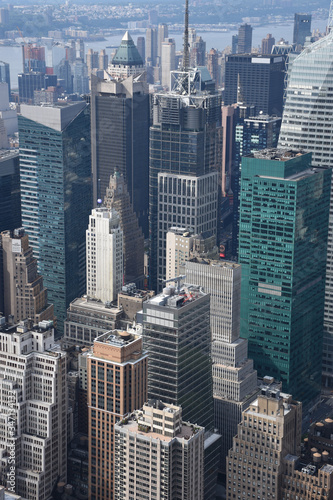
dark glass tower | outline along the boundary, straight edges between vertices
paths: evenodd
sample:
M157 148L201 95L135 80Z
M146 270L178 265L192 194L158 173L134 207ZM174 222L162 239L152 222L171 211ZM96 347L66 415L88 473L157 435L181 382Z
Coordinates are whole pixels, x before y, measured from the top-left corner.
M245 23L239 27L238 34L238 43L237 52L240 54L250 54L252 50L252 26Z
M268 148L273 148L277 147L281 122L281 118L277 117L272 117L265 115L254 116L245 118L242 114L247 108L244 106L238 109L238 115L235 129L234 158L231 181L233 197L233 215L232 238L232 256L238 256L238 236L239 214L239 199L240 173L242 157L250 154L251 152Z
M20 186L19 155L17 151L2 150L0 157L0 232L7 230L13 230L16 228L21 226L21 209Z
M212 374L210 352L210 298L197 287L182 288L179 293L169 290L166 294L161 294L143 303L143 338L144 348L148 353L148 397L181 406L184 420L196 423L205 427L207 431L214 428L213 417Z
M43 275L50 302L54 304L55 315L58 319L58 330L62 331L67 308L72 300L85 293L85 235L92 203L91 188L90 121L89 107L83 101L72 105L48 107L22 105L19 120L21 194L22 200L22 223L28 234L30 243L38 260L39 272Z
M294 17L293 44L304 46L305 41L306 37L311 36L311 21L312 17L311 14L303 14L295 13Z
M331 172L330 168L313 168L311 164L311 154L288 150L263 150L242 158L240 210L239 262L242 266L241 305L241 336L249 340L249 357L253 359L259 376L270 375L283 382L283 390L294 395L305 404L318 395L320 390L326 260Z
M256 111L264 114L281 116L283 108L283 98L285 67L284 59L280 56L272 55L265 55L264 57L253 55L231 55L226 56L225 69L225 92L224 105L231 105L238 102L237 95L238 85L241 84L244 101L249 106L256 106Z
M127 32L109 70L114 73L113 78L102 80L92 75L91 82L92 150L92 162L94 193L94 203L99 198L103 199L109 184L110 176L118 172L124 176L134 211L138 217L139 223L146 237L148 236L148 152L149 118L149 97L143 69L143 62L131 38Z
M156 290L161 286L160 280L165 279L166 265L165 246L167 230L172 226L187 227L194 231L209 231L216 235L217 206L212 203L211 210L208 209L209 202L216 202L216 198L208 200L217 190L217 177L214 181L214 186L208 184L211 180L204 181L200 196L196 196L196 180L217 171L220 157L218 125L220 124L221 102L219 94L201 91L201 73L192 70L174 73L175 78L173 91L155 94L153 100L153 123L150 129L149 188L150 273L150 287Z

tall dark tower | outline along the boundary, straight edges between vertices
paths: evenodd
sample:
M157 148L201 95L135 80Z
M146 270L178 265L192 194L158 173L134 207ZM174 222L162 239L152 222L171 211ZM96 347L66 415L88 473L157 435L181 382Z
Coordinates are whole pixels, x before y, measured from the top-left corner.
M240 54L244 54L251 53L252 49L252 26L245 23L239 27L238 36L238 53Z
M148 142L149 120L149 99L143 62L133 41L127 32L108 70L109 76L103 80L93 75L91 79L92 152L92 163L94 194L94 203L100 198L104 198L109 183L110 175L114 175L116 171L123 175L126 182L132 205L144 234L148 237Z
M171 226L187 228L198 234L208 231L216 236L217 232L218 178L219 151L218 142L218 127L221 113L220 108L220 97L215 91L211 93L202 90L201 72L189 67L188 34L188 3L186 1L183 68L178 71L171 71L171 91L153 94L153 121L150 130L149 185L149 215L150 261L149 267L150 287L156 290L161 288L161 280L165 279L166 269L166 233Z

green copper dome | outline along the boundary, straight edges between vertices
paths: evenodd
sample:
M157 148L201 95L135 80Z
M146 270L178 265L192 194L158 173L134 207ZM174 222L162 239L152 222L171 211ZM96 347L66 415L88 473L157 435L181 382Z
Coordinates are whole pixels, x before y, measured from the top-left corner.
M143 65L142 59L128 31L127 30L116 53L112 61L112 65L123 65L136 66Z

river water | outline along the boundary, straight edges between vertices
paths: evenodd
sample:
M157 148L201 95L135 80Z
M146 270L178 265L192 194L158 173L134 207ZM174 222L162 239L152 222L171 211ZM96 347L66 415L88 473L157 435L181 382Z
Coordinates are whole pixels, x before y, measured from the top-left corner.
M277 42L281 37L292 43L293 31L293 23L285 24L278 25L270 24L263 26L253 28L253 47L261 46L261 40L270 32ZM8 62L10 66L11 84L12 90L17 89L17 77L18 73L22 72L22 51L21 47L6 47L0 46L0 61ZM221 50L231 44L232 35L236 34L238 30L231 30L227 32L201 32L197 29L197 35L200 35L206 43L206 48L208 52L212 47ZM97 52L104 48L109 56L116 49L107 47L118 47L121 41L125 28L123 32L119 32L119 34L107 37L105 41L93 42L86 42L85 47L86 52L91 48ZM312 19L312 29L324 32L327 24L327 20ZM178 33L170 33L169 36L175 39L176 45L176 50L182 50L183 38L182 34ZM131 35L136 43L137 36L144 36L144 32ZM51 54L48 54L49 61Z

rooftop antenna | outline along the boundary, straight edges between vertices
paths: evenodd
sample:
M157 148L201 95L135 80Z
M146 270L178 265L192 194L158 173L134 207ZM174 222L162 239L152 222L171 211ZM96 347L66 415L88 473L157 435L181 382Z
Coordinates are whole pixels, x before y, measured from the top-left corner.
M329 14L327 26L327 34L331 32L333 28L333 0L331 0L329 12Z
M185 18L184 39L183 60L183 70L185 71L189 69L189 44L188 40L189 36L188 35L189 19L189 15L188 0L186 0L185 9Z

